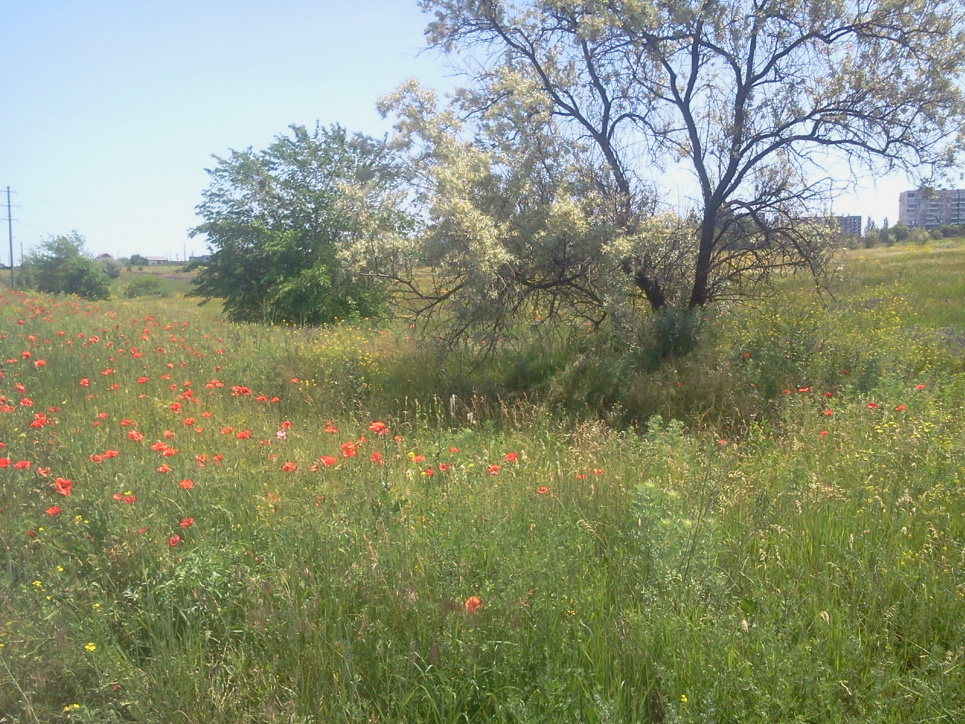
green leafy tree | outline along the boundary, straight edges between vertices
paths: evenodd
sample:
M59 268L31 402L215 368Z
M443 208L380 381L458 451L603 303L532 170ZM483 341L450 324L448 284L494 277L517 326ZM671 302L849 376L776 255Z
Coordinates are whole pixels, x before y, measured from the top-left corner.
M422 182L429 226L418 254L443 269L422 308L444 320L491 322L494 310L539 317L520 299L537 300L548 314L574 299L606 315L638 297L654 310L695 310L712 301L747 297L764 288L774 272L801 269L820 277L832 251L828 234L801 219L822 217L840 187L828 178L827 166L833 158L855 173L949 167L962 141L956 137L965 109L960 81L965 63L962 3L958 0L900 3L885 0L720 0L713 2L618 0L423 0L422 7L436 16L426 32L431 46L464 63L467 85L446 108L438 108L432 95L410 84L383 101L382 110L397 116L397 143L408 150L414 178ZM675 219L654 216L670 184L679 184L680 170L691 175L693 202ZM512 304L493 305L493 298L511 298Z
M134 253L130 258L128 264L131 266L137 266L139 267L148 265L148 260L144 257L139 254Z
M110 295L109 278L101 266L85 251L86 239L75 230L66 235L49 236L42 240L39 248L27 254L22 263L21 282L25 287L52 294L73 294L89 300L107 299Z
M212 253L195 278L193 296L222 299L226 316L235 321L319 324L341 319L375 316L382 311L385 299L385 281L369 273L368 236L377 234L386 239L403 232L408 219L397 208L399 179L384 143L361 135L350 136L341 126L307 128L291 125L291 135L278 137L265 151L233 151L208 171L212 181L197 209L204 221L191 233L205 235Z
M102 268L109 279L115 279L119 278L122 272L122 268L119 262L114 260L107 260L100 263Z

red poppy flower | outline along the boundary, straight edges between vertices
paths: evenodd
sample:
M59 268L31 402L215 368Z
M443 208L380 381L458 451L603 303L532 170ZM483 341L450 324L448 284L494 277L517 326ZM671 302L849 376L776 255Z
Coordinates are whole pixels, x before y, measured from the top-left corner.
M167 473L172 471L172 468L165 464L160 465L162 466L157 467L157 472L162 473Z
M89 387L89 379L87 378L82 378L79 383L80 386L85 387Z
M385 423L380 421L374 421L369 425L368 429L373 432L379 435L384 435L388 433L388 429Z
M72 481L64 478L57 477L55 480L55 489L58 494L65 496L69 496L73 485Z
M441 463L438 465L438 469L442 472L446 472L450 467L450 465L445 463Z
M236 434L236 439L249 439L251 434L249 430L244 430Z
M899 405L895 407L895 411L902 411L906 410L906 406L903 404L899 404Z
M490 475L494 476L497 475L500 470L501 469L499 465L492 464L488 466L487 471Z
M476 596L471 596L465 600L464 605L465 610L469 613L472 614L476 613L478 609L482 606L482 602L480 598Z
M380 452L376 451L370 455L370 461L374 462L378 464L383 464L384 462L383 456Z
M137 379L137 384L145 384L148 380L147 376L142 376Z
M517 461L518 455L518 454L514 452L509 452L511 453L506 453L505 457L507 461L511 463L515 463Z
M139 442L143 440L143 436L139 431L134 430L127 433L128 438L136 442Z
M915 385L915 390L923 390L925 389L925 385L920 383Z
M333 434L337 433L337 429L331 422L327 422L324 430L326 433Z
M356 447L354 442L349 441L345 443L341 446L342 454L342 458L348 458L352 457L356 455Z
M426 458L422 455L413 455L412 459L414 463L419 463L424 461L425 459Z
M230 426L226 426L220 430L220 434L224 435L229 434L233 432L234 428Z
M96 454L92 454L88 457L93 463L97 464L101 464L104 459L103 455Z
M877 409L878 405L877 404L873 402L869 402L867 405L868 409Z
M151 448L153 451L160 452L166 450L169 446L165 443L159 441L152 444Z
M323 456L318 459L324 466L329 467L335 464L337 458L330 456Z
M823 415L826 416L831 416L833 413L834 412L830 409L826 409L823 411Z
M171 547L176 547L181 541L180 535L172 535L168 540L168 545Z
M828 431L827 430L823 430L819 432L819 436L823 438L824 437L828 435Z
M21 460L17 462L12 466L16 469L21 470L29 469L31 465L31 462L27 460Z
M45 510L46 514L53 517L57 515L61 512L61 508L57 506L52 506Z
M596 467L593 471L595 475L599 476L604 474L602 473L604 473L603 469L597 468Z
M428 468L423 471L423 475L427 477L431 477L434 473L434 471L430 468Z
M192 526L195 520L191 517L187 517L180 521L180 527L184 528L188 528Z
M541 487L537 488L537 493L541 495L545 494L549 492L549 488L546 486L539 486Z
M455 454L459 452L459 449L456 447L450 447L449 450L449 452Z
M281 466L281 470L285 472L292 472L296 470L296 466L293 462L287 461Z
M193 480L189 479L184 479L179 482L179 486L183 489L187 490L193 488L194 484Z

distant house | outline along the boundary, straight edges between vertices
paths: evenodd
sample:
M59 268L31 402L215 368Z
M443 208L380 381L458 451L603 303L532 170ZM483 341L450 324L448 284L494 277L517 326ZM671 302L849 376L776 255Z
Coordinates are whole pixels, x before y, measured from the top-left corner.
M96 262L105 262L114 260L113 256L107 253L103 253L95 257Z
M212 255L209 254L202 255L189 255L189 263L205 263L209 261Z
M165 257L151 256L147 256L143 258L146 259L148 265L160 265L168 263L168 259Z

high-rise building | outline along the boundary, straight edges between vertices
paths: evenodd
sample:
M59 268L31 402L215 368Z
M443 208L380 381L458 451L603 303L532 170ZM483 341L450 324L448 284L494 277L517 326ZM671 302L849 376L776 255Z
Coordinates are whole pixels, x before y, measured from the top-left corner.
M850 235L861 236L862 232L862 216L836 216L835 219L838 225L839 230L841 234Z
M965 224L965 189L945 190L922 189L903 192L899 195L899 222L911 228L934 228L946 225Z

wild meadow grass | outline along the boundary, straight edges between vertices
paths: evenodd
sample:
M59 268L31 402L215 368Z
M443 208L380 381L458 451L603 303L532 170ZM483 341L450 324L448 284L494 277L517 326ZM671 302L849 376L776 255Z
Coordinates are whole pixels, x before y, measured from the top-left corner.
M959 316L934 307L959 297L965 250L895 247L846 256L835 298L818 298L790 281L781 296L708 319L704 344L687 356L647 370L639 353L591 336L570 350L523 348L487 364L420 346L406 328L378 325L307 330L230 325L180 297L124 299L95 304L4 291L0 300L0 531L0 722L892 722L965 720L965 434Z

